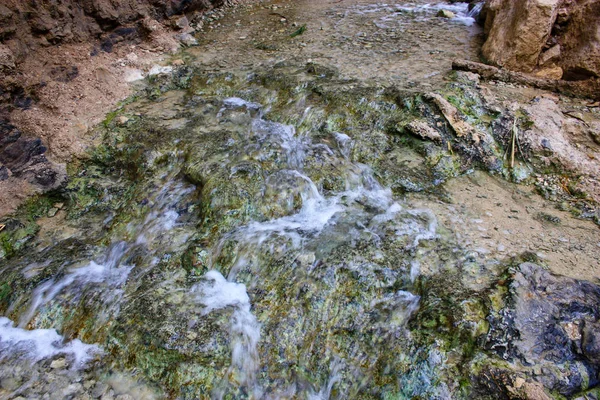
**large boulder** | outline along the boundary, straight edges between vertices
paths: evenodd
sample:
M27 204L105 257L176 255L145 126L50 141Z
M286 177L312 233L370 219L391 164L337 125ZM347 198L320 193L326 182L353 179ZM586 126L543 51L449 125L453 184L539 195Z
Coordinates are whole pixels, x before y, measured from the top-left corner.
M501 318L490 317L491 327L488 337L490 349L521 368L523 372L528 371L529 379L552 391L568 396L600 385L600 353L598 328L600 324L600 287L593 283L555 275L537 265L530 263L522 263L514 273L509 291L508 307L500 312ZM543 396L537 397L526 396L517 398L549 398Z
M487 0L481 15L484 25L484 30L487 37L482 49L482 55L489 63L512 70L536 74L543 78L577 80L600 77L600 0Z
M527 0L523 1L503 0L490 0L486 5L485 31L487 35L487 39L482 49L483 55L489 62L509 69L527 72L532 72L537 65L539 57L546 42L550 36L552 28L558 12L559 0Z
M564 69L564 79L577 80L600 76L600 0L580 0L570 7L562 10L566 13L564 22L560 15L554 30L558 31L557 39L562 49L559 64Z

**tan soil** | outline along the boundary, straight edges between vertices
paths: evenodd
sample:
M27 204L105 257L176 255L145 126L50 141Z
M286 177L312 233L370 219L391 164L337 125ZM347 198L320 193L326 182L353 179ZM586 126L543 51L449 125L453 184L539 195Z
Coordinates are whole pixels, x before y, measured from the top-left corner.
M448 191L451 203L443 203L431 200L420 194L409 195L409 199L415 206L431 209L438 218L438 222L450 231L458 243L477 254L478 259L505 259L521 255L526 252L534 254L555 273L579 279L600 280L600 228L592 222L574 218L570 213L557 210L554 203L546 201L537 194L532 187L512 184L483 172L476 173L451 180L444 185L444 189ZM547 216L559 218L552 223Z

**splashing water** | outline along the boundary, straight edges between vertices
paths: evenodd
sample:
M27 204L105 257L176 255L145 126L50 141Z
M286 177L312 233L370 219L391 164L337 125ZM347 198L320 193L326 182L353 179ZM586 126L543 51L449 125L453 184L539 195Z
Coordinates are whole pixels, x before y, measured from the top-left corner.
M179 215L172 207L194 190L193 186L170 181L155 195L153 207L142 223L128 225L128 231L138 237L132 242L118 241L108 247L104 256L97 261L92 261L69 268L61 278L51 278L38 285L31 294L27 310L21 314L18 320L18 328L10 328L7 322L3 320L4 342L33 343L35 349L48 349L36 351L44 357L33 357L34 361L63 352L72 353L77 352L76 357L78 362L88 360L83 357L83 351L99 348L83 344L79 341L73 341L67 346L58 347L52 344L61 336L53 329L37 329L30 331L25 330L42 308L57 300L58 296L65 295L60 301L74 303L88 295L100 292L99 301L103 303L95 322L101 324L118 315L120 304L123 300L123 287L135 266L127 263L128 257L138 248L158 244L163 235L176 227ZM9 307L7 314L15 311Z
M0 317L0 360L5 360L8 356L12 356L16 355L21 358L25 358L35 362L59 355L65 355L74 358L74 368L81 368L96 355L102 352L99 346L86 344L77 339L68 342L53 329L41 329L27 330L15 327L13 322L9 319L5 317Z
M196 300L204 306L202 313L207 314L219 309L233 308L234 310L231 316L229 332L231 337L232 363L228 373L236 376L235 381L239 382L243 387L247 387L255 397L259 399L261 391L256 382L256 376L259 366L259 357L257 348L260 337L260 325L250 310L251 306L245 285L227 281L218 271L213 270L206 273L204 277L207 280L193 287L192 292L197 294ZM224 395L224 388L217 388L214 397L221 399Z

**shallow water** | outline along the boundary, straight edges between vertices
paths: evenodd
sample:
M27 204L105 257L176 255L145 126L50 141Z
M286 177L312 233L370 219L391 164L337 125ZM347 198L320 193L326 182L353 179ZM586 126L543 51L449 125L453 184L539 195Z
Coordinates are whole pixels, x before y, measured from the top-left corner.
M367 80L355 63L386 49L382 47L320 65L312 53L290 61L252 54L249 61L261 60L265 64L215 70L202 64L218 44L199 55L197 49L184 54L197 69L180 69L166 76L160 68L141 94L117 111L129 119L123 125L112 119L96 129L105 138L75 170L63 194L66 206L53 218L40 218L39 224L58 224L60 232L44 229L24 250L0 265L10 287L2 287L0 329L2 396L38 398L51 391L77 398L129 395L135 398L226 399L464 398L475 398L483 392L473 371L506 361L491 350L490 321L509 307L507 277L521 255L487 250L502 243L481 243L478 217L466 223L457 202L477 201L448 188L480 173L486 188L489 176L460 166L459 151L402 134L397 125L425 116L442 124L442 118L430 110L408 81L429 76L419 83L429 90L442 85L443 68L428 68L438 53L397 77L378 63ZM319 34L308 51L318 52L328 40L339 41L332 55L350 43L342 37L349 31L365 38L356 28L367 20L369 36L393 29L422 31L423 23L435 26L434 32L457 33L451 40L465 41L466 54L477 39L466 4L408 3L383 4L359 1L336 9L316 3L317 17L339 28L330 36ZM412 91L397 93L382 88L385 74ZM440 8L455 11L459 17L448 21L434 17ZM408 58L400 57L398 67L431 51L425 45ZM240 48L232 48L230 61L245 57ZM596 229L582 223L573 228L589 233ZM51 362L64 359L66 367L50 367ZM253 18L253 8L239 18ZM445 64L452 55L440 53ZM433 43L451 39L435 36Z

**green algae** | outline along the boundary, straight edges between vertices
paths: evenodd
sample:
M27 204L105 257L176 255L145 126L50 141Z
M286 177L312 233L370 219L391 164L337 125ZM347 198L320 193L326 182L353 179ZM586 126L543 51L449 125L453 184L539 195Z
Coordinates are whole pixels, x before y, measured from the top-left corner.
M352 162L370 165L376 177L398 197L413 190L441 194L442 182L464 173L472 164L464 152L407 135L402 126L423 114L432 123L442 119L422 97L376 88L364 88L338 78L333 70L314 64L307 66L281 65L273 71L260 71L250 77L187 71L171 77L153 77L142 100L168 107L160 101L169 91L182 90L187 110L177 114L188 122L177 130L163 127L159 118L136 110L140 96L108 117L100 128L102 143L69 167L69 181L58 197L42 196L22 210L22 234L0 232L11 256L18 256L37 231L35 221L45 215L57 200L65 199L68 218L90 228L86 241L108 247L115 238L135 240L129 226L148 217L152 199L167 175L196 184L196 192L182 209L192 234L178 251L156 251L157 265L148 271L135 270L137 278L123 288L127 301L116 320L99 323L95 314L102 299L93 295L78 303L59 302L44 309L36 319L36 327L60 325L66 334L101 344L107 349L103 367L129 371L161 388L169 398L207 398L222 385L229 385L224 399L248 396L230 369L232 340L228 332L231 308L204 315L187 292L174 293L171 287L190 288L211 268L226 276L234 270L236 282L245 283L252 300L252 311L262 326L260 380L268 393L291 383L319 392L336 369L339 378L330 394L333 398L387 399L432 398L451 391L455 398L471 398L478 393L474 380L490 368L511 368L484 346L491 326L487 319L507 307L507 265L493 268L462 260L449 249L454 245L440 231L440 238L410 250L410 238L394 239L364 233L350 240L351 223L323 235L322 242L289 252L287 238L269 239L273 250L257 247L248 263L236 271L236 263L249 250L228 234L253 221L265 221L293 214L303 207L300 192L265 191L267 172L285 167L285 154L277 149L261 148L259 156L243 152L252 110L227 110L218 122L215 117L223 97L237 96L263 104L269 120L296 126L296 136L308 135L314 142L340 152L334 134L346 133L355 143L340 162L324 154L306 157L304 172L324 194L343 191L347 180L343 172ZM11 275L0 288L0 307L6 309L20 293L55 274L60 267L53 265L29 283L21 276ZM489 126L495 115L467 111L477 105L462 89L447 98L477 126ZM384 302L399 291L411 291L421 296L420 309L407 317ZM409 276L412 261L426 258L439 269L412 282ZM486 275L482 287L470 287L465 271ZM128 258L135 265L148 263L149 254L142 252ZM135 115L124 126L116 123L118 115ZM456 142L447 126L443 132L447 144ZM63 255L72 260L74 250Z

